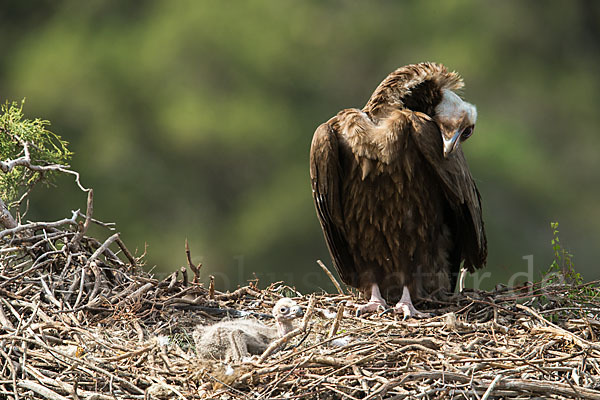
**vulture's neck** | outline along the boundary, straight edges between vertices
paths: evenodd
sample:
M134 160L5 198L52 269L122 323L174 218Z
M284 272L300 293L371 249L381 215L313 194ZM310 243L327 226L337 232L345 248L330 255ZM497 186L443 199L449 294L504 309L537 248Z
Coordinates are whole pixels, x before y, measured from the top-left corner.
M277 332L279 337L282 337L293 330L294 329L294 325L293 325L291 320L277 320L276 322Z

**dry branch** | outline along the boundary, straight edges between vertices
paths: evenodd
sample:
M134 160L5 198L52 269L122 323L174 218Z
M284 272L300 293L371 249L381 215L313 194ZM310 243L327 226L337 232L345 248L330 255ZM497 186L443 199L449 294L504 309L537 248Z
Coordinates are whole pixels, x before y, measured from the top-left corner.
M78 210L72 212L72 218L65 218L61 220L52 222L36 222L23 225L18 225L12 228L0 231L0 240L7 236L11 236L25 231L34 231L42 229L60 228L65 225L77 225L77 222L76 222Z
M188 263L189 268L191 269L194 274L193 283L198 283L200 278L199 274L202 264L203 263L199 263L196 267L192 261L191 256L191 252L189 247L189 243L186 237L185 244L185 250L186 256Z
M88 192L86 213L84 222L80 226L77 232L73 237L70 242L70 246L74 246L77 251L79 248L79 243L87 231L89 227L92 218L93 210L93 191L91 188Z
M28 389L49 400L69 400L68 398L60 395L56 393L48 388L33 381L29 380L22 380L17 383L17 386L23 388Z
M344 292L340 285L333 275L321 260L317 260L317 263L322 269L326 274L340 295L344 295Z

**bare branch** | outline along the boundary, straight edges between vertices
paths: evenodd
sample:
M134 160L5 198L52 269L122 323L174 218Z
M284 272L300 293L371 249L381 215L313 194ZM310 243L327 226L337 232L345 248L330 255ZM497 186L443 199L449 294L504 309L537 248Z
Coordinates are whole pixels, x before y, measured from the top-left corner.
M106 240L88 259L85 266L89 266L91 262L97 259L100 254L104 253L108 249L111 244L119 238L119 233L115 233L107 239Z
M35 382L30 380L22 380L17 383L17 386L28 389L49 400L68 400L68 398L58 394L50 389Z
M72 217L53 222L35 222L23 225L18 225L12 228L0 231L0 240L6 236L11 235L28 230L46 229L59 227L63 225L77 225L76 219L78 214L79 210L75 211L72 211Z
M103 227L114 232L116 224L113 222L105 222L92 218L91 217L91 222ZM86 215L79 211L78 216L82 218L86 218Z
M93 211L93 191L91 188L88 192L87 204L87 208L84 223L82 224L77 232L71 240L70 245L76 249L79 247L79 243L82 238L87 231L89 227Z
M191 252L189 246L188 240L186 237L185 244L185 250L188 263L188 265L194 274L193 283L198 283L199 281L199 272L202 265L202 263L199 263L198 266L194 265L191 258Z
M321 260L317 260L318 265L320 266L332 282L334 285L339 294L343 295L344 293L340 285L333 275Z
M16 167L21 166L37 172L57 171L73 175L75 176L75 180L78 186L81 190L86 192L90 190L82 185L80 181L80 176L78 172L69 169L69 165L56 164L44 165L38 165L32 164L29 149L29 145L19 137L15 136L21 143L23 147L23 151L24 155L16 159L12 160L0 161L0 169L6 174Z
M124 243L119 236L118 238L117 236L116 242L130 262L131 267L136 267L137 263L137 261L133 256Z
M342 320L345 307L345 303L342 300L339 305L335 319L331 327L327 336L327 338L332 338L337 333L339 326L341 320Z

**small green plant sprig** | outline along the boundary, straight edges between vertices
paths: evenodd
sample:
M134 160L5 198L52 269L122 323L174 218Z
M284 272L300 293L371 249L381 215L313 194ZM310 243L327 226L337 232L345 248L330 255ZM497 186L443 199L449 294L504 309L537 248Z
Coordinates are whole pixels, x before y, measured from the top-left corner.
M572 254L562 247L559 237L559 226L558 222L551 222L551 227L553 232L553 236L551 241L554 257L551 265L546 274L549 278L546 282L551 283L559 283L559 281L574 285L580 285L584 282L581 274L575 271Z

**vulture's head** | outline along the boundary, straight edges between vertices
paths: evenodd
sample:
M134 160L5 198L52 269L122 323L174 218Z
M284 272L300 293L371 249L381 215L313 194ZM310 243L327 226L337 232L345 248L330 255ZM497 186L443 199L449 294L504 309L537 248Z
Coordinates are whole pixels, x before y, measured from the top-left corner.
M284 335L292 330L293 330L293 326L292 321L297 318L303 316L302 308L295 302L291 299L286 297L279 300L275 305L272 311L274 317L276 321L277 329L280 336Z
M442 99L435 109L435 114L434 119L437 123L441 131L443 142L443 153L444 157L448 157L458 146L460 142L467 140L472 134L474 130L477 117L477 111L475 106L462 100L457 94L448 89L442 89Z

